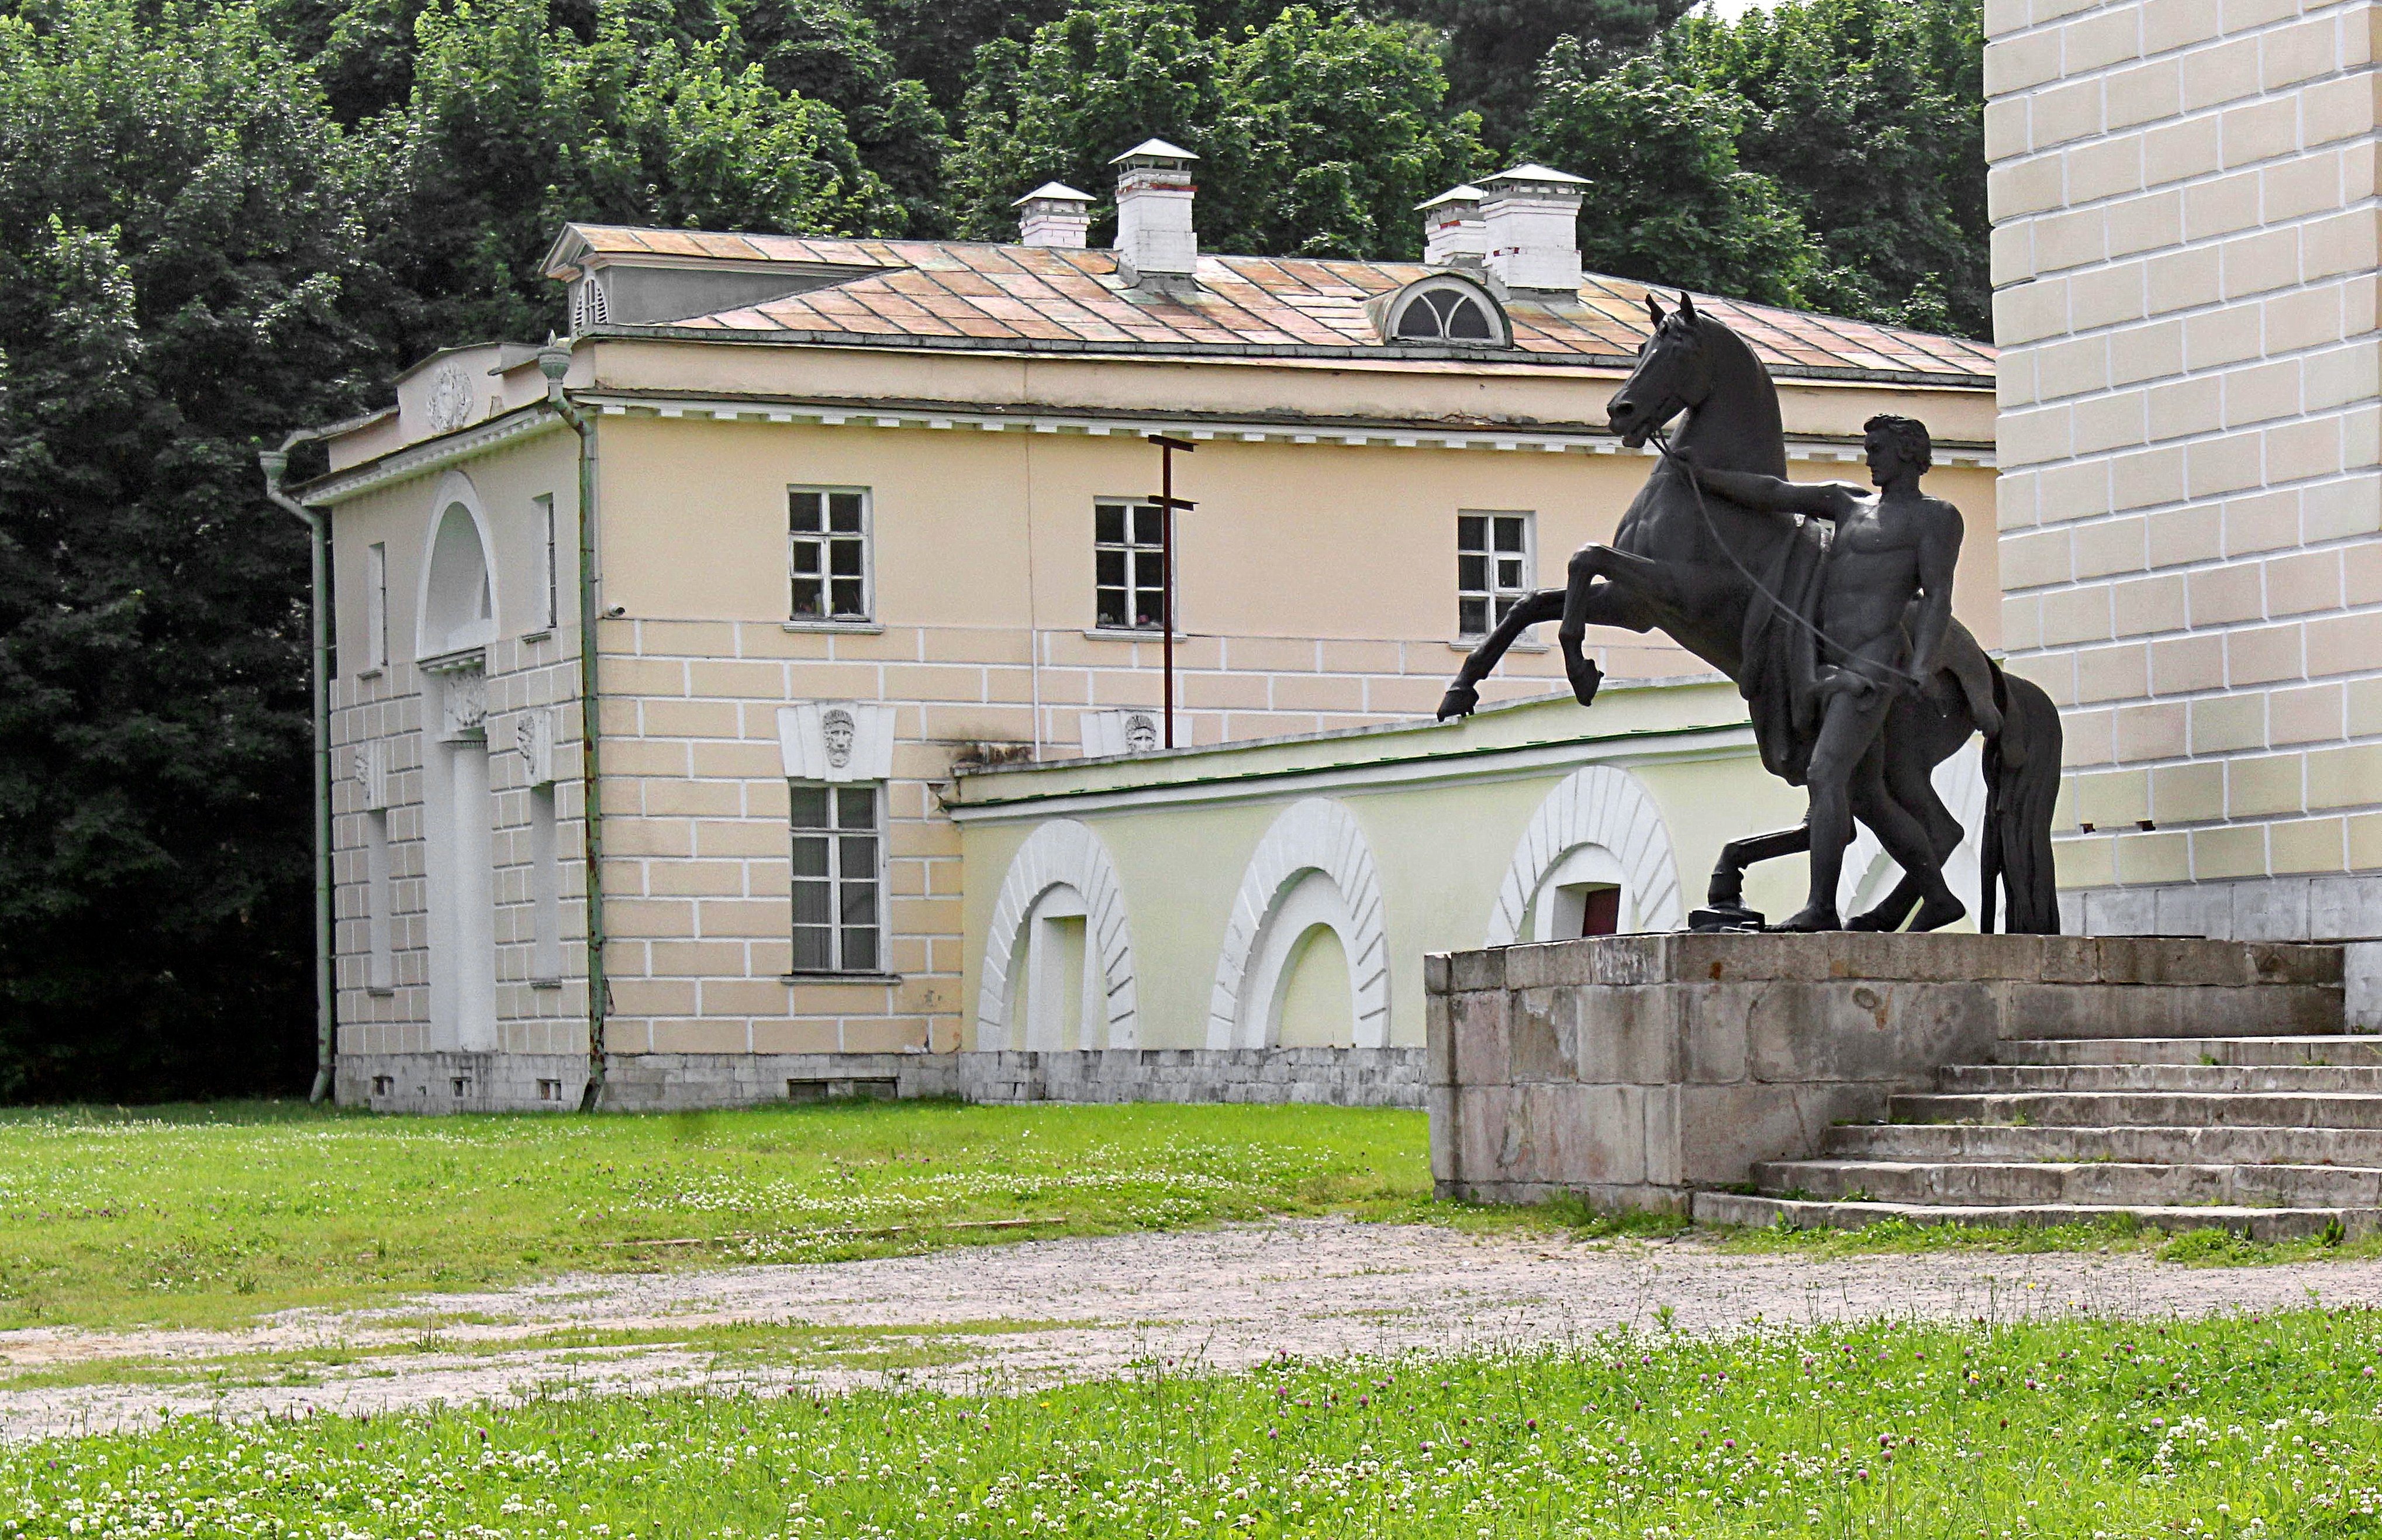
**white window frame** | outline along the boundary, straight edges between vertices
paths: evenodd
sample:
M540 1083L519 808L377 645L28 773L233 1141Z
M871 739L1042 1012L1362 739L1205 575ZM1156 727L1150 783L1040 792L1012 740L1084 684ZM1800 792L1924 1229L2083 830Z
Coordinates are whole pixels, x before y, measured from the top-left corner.
M1094 631L1111 634L1160 634L1170 619L1178 635L1182 630L1182 615L1167 613L1167 572L1162 508L1146 497L1101 497L1095 499L1093 536L1094 570ZM1101 555L1117 554L1123 558L1126 581L1123 585L1127 618L1121 623L1111 622L1101 612L1101 590L1116 588L1118 585L1102 582ZM1100 525L1103 511L1121 507L1126 514L1123 543L1102 540ZM1140 556L1155 556L1159 565L1159 585L1147 588L1137 581ZM1156 594L1159 607L1155 615L1147 624L1131 618L1143 594ZM1157 540L1144 545L1137 536L1143 510L1159 519Z
M1461 509L1457 514L1456 576L1457 634L1460 638L1486 637L1518 601L1535 590L1537 567L1534 511ZM1497 543L1504 529L1518 524L1520 551L1504 551ZM1467 558L1479 557L1484 566L1480 585L1467 585ZM1477 629L1467 623L1467 606L1477 600L1481 606L1483 623ZM1467 544L1467 522L1484 520L1480 544Z
M844 485L791 484L787 488L787 562L788 625L828 628L875 624L874 495L870 487ZM861 609L856 612L838 610L833 604L836 577L832 570L833 549L838 544L855 546L860 554ZM822 599L826 613L808 615L798 613L794 603L794 584L813 575L823 584ZM859 529L856 534L834 531L832 498L841 495L859 498ZM817 533L795 530L795 498L813 497L820 499L821 527ZM804 545L816 547L819 569L816 574L804 574L800 569Z
M389 608L388 603L387 548L385 542L368 544L365 553L364 656L366 672L386 669L388 659Z
M1480 296L1463 285L1440 284L1419 287L1405 297L1390 318L1388 340L1394 344L1438 344L1463 347L1489 348L1503 345L1499 315ZM1446 330L1447 324L1459 306L1472 308L1487 329L1484 335L1477 337L1456 337ZM1423 306L1433 326L1429 335L1412 335L1402 329L1418 306ZM1444 299L1446 309L1431 302L1434 299Z
M879 782L828 782L791 781L790 848L792 868L790 893L792 913L791 977L882 976L889 973L887 908L887 784ZM867 882L869 916L864 926L852 925L844 918L849 887ZM858 877L844 870L848 844L865 836L872 846L868 874ZM826 893L826 922L805 921L802 891L806 884L817 884ZM845 823L847 796L859 792L870 795L870 821L865 826ZM804 796L820 793L828 821L823 825L800 821ZM865 929L872 939L873 957L855 962L847 950L853 931ZM825 930L825 956L805 956L804 930ZM823 862L805 862L802 846L806 838L823 846ZM808 865L824 865L824 872L806 872Z
M553 494L541 494L533 500L538 508L542 529L544 558L544 609L542 623L539 629L549 633L558 627L559 622L559 552L556 499Z

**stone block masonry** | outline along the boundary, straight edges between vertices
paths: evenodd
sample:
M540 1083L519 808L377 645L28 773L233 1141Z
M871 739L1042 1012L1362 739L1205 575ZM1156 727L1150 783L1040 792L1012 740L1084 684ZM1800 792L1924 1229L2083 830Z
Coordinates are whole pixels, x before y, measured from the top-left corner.
M2044 685L2064 708L2070 779L2057 844L2069 925L2100 934L2160 931L2249 940L2382 936L2382 335L2377 335L2376 74L2375 0L1987 0L1984 74L2001 412L1999 506L2004 640L2013 667Z
M624 1112L698 1110L845 1100L939 1098L983 1103L1295 1103L1419 1109L1424 1103L1424 1052L1418 1048L1318 1048L1249 1050L1113 1050L1029 1052L613 1054L607 1062L607 1110ZM584 1055L496 1053L395 1053L342 1057L338 1102L382 1112L444 1113L576 1110L586 1079Z
M2343 1021L2340 948L2166 939L1838 934L1812 935L1634 935L1427 957L1429 1101L1433 1177L1441 1195L1491 1201L1535 1201L1569 1192L1602 1206L1684 1212L1692 1193L1744 1183L1756 1164L1812 1156L1836 1124L1875 1120L1894 1095L1925 1090L1942 1066L1987 1058L2003 1039L2135 1039L2339 1032Z

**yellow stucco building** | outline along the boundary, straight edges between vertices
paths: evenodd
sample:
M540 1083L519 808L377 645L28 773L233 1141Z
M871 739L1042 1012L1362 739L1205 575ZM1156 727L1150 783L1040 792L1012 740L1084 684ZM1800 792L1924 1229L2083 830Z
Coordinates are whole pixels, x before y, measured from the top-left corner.
M1527 704L1442 728L1429 717L1461 654L1516 594L1559 582L1572 548L1607 536L1652 463L1605 431L1602 410L1647 332L1642 285L1581 274L1570 236L1580 184L1529 166L1429 204L1426 263L1308 261L1197 253L1188 157L1155 142L1122 159L1118 247L1084 248L1085 199L1055 186L1025 199L1020 244L845 240L570 226L546 264L570 294L573 335L550 352L511 343L448 350L407 373L389 409L324 431L329 469L295 491L332 523L337 653L332 717L339 1095L392 1109L577 1103L597 1032L613 1094L635 1104L755 1099L829 1074L828 1053L945 1053L964 1048L1419 1043L1418 954L1480 942L1497 926L1672 923L1724 838L1794 821L1799 798L1762 776L1735 693L1660 636L1592 635L1613 684L1595 708ZM1929 487L1992 527L1994 357L1977 345L1711 299L1778 380L1795 475L1859 480L1861 422L1885 410L1926 420L1940 448ZM1176 460L1174 664L1177 753L1141 752L1163 729L1155 432L1195 446ZM2002 609L1992 540L1965 552L1957 608L1990 647ZM591 1005L585 856L590 783L599 820L604 996ZM1488 696L1514 702L1560 690L1559 661L1538 647L1512 656ZM1134 964L1121 994L1100 903L1129 920ZM1259 857L1294 862L1246 915ZM601 773L587 776L582 691L592 692ZM1315 849L1344 858L1332 885L1303 882ZM1016 875L1038 850L1060 864L1035 893Z

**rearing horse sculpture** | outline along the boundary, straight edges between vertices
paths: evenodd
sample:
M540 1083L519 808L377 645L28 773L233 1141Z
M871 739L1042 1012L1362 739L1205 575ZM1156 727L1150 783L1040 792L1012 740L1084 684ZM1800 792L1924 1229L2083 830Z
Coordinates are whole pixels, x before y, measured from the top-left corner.
M1666 453L1621 519L1611 543L1585 546L1571 558L1566 588L1540 590L1518 602L1462 666L1438 710L1442 720L1477 709L1479 684L1528 626L1560 618L1559 643L1576 698L1590 706L1603 676L1583 649L1588 625L1662 631L1737 683L1750 705L1765 768L1799 785L1811 751L1812 624L1795 597L1818 583L1819 540L1779 514L1753 511L1700 487L1683 460ZM2058 711L2042 689L2000 669L1956 620L1932 659L1913 659L1917 684L1888 708L1881 736L1882 773L1856 779L1851 788L1853 816L1880 835L1905 871L1897 888L1848 929L1899 930L1963 832L1934 791L1930 772L1984 724L1987 798L1979 926L1993 930L1998 889L2006 892L2008 931L2056 934L2058 925L2049 833L2063 747ZM1765 367L1737 335L1685 297L1669 315L1649 296L1654 328L1631 376L1608 404L1608 423L1628 448L1640 448L1684 413L1676 448L1699 468L1786 477L1785 437L1776 391ZM1710 910L1740 914L1742 869L1752 862L1809 848L1808 828L1734 843L1713 874Z

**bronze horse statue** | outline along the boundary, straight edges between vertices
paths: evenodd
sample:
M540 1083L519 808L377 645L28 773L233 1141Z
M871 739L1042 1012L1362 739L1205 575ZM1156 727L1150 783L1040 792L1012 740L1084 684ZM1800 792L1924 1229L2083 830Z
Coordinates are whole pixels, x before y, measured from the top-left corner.
M1602 673L1583 650L1588 625L1662 631L1737 684L1751 708L1765 768L1800 785L1814 732L1807 708L1815 651L1828 643L1787 594L1811 591L1825 553L1817 535L1787 516L1752 510L1699 487L1693 466L1786 478L1787 462L1776 389L1764 365L1741 339L1683 295L1674 313L1647 299L1654 327L1630 376L1608 404L1608 425L1631 450L1655 439L1666 452L1621 519L1611 544L1589 544L1570 558L1566 588L1538 590L1517 602L1464 662L1438 710L1442 721L1477 709L1479 684L1527 627L1555 619L1567 676L1581 705L1591 705ZM1956 620L1888 709L1872 765L1850 785L1853 817L1877 833L1905 871L1897 888L1848 929L1897 930L1909 918L1923 886L1911 869L1932 861L1931 877L1958 844L1963 829L1934 792L1930 772L1983 726L1986 799L1979 928L1994 930L1997 891L2007 893L2007 929L2013 933L2057 933L2058 922L2049 832L2061 764L2062 736L2057 708L2039 687L2001 669ZM1807 827L1736 842L1725 851L1699 922L1722 928L1754 918L1741 906L1742 869L1752 862L1809 849ZM1674 453L1661 434L1684 413Z

